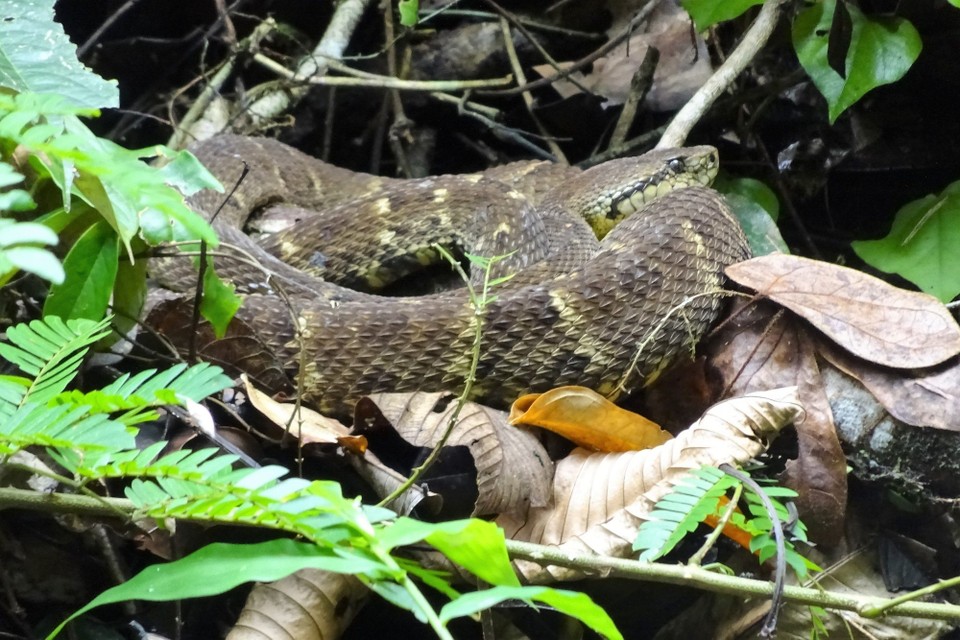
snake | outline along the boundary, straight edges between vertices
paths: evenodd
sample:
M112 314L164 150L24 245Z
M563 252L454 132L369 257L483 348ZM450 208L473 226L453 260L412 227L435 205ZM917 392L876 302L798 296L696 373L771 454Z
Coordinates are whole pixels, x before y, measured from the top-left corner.
M297 383L302 399L327 414L348 417L358 399L373 392L459 391L470 377L471 399L505 408L519 395L565 385L582 385L613 398L647 385L682 354L690 353L721 312L724 268L751 256L743 232L722 196L709 187L718 170L718 151L709 145L653 151L636 157L614 159L584 170L536 160L507 164L476 174L401 179L365 174L330 165L272 139L221 134L190 149L227 188L239 184L228 197L208 189L190 197L189 204L209 220L222 241L214 256L217 272L245 295L237 317L257 330L268 350ZM469 287L409 297L383 296L384 289L444 260L440 246L470 268ZM184 260L167 259L150 270L165 287L187 289L197 276L184 273ZM246 232L259 225L275 232L258 240ZM499 257L492 265L472 256ZM499 283L482 296L492 277ZM232 365L243 370L242 353Z

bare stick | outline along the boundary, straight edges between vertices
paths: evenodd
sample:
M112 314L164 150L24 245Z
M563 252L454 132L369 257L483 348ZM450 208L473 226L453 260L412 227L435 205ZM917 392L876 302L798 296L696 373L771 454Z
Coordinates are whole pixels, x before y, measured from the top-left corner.
M740 43L727 59L682 108L667 127L656 148L682 147L694 125L699 121L715 101L733 82L765 45L778 21L781 9L786 0L767 0Z

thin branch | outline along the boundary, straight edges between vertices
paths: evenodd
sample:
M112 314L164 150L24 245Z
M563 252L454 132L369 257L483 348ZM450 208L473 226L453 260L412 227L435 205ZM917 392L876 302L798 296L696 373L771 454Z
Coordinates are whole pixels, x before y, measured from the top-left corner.
M731 86L736 78L754 58L767 42L778 21L781 9L787 0L767 0L740 43L724 62L681 109L668 126L656 148L682 147L694 125L702 118L719 96Z
M254 61L278 75L293 81L325 86L342 86L387 89L396 89L402 91L459 91L508 85L514 79L510 75L499 78L472 80L427 81L411 80L404 80L387 76L377 76L373 78L354 78L322 76L307 77L296 72L292 72L263 54L254 54Z

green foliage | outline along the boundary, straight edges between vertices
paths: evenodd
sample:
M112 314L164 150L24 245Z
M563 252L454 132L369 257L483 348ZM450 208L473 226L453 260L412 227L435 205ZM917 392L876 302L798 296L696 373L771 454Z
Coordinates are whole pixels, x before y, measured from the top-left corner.
M636 551L641 551L639 559L643 561L652 561L669 553L688 534L697 529L704 519L718 512L721 497L736 483L735 479L712 467L701 467L680 480L672 491L658 501L648 520L640 526L632 548Z
M766 255L774 252L789 253L789 249L782 237L776 224L779 214L779 201L773 190L761 181L750 178L731 178L720 175L713 186L722 193L739 221L747 238L754 256Z
M828 102L830 123L834 122L840 114L855 103L865 94L876 87L897 81L907 72L919 55L922 45L919 34L910 22L898 17L880 18L868 17L853 3L844 3L851 25L850 40L845 54L843 75L830 66L831 46L838 46L830 38L832 24L838 19L837 0L823 0L798 13L793 25L793 41L800 63Z
M889 273L897 273L944 302L950 301L960 293L960 253L956 249L960 240L960 182L953 182L938 195L928 195L905 205L896 213L890 233L882 239L867 241L857 241L852 243L853 250L867 263L876 268Z
M731 490L741 485L738 480L713 467L700 467L678 481L673 490L658 501L648 520L640 526L633 548L640 552L639 560L652 561L672 551L679 542L709 517L720 517L726 508L721 499ZM760 562L764 562L775 554L776 546L771 534L772 523L759 497L749 490L743 493L748 515L734 511L729 520L730 524L748 533L751 537L750 550L756 553ZM786 542L786 561L801 579L811 570L820 570L817 566L799 554L790 540ZM769 486L762 490L771 499L781 522L789 519L787 509L778 499L792 499L798 494L784 487ZM797 522L791 533L794 540L806 542L806 529L802 522Z
M681 0L681 4L694 20L697 30L702 32L717 23L733 19L741 15L752 6L762 4L763 0L726 0L722 1L712 0Z
M54 0L0 0L0 22L3 26L0 42L0 85L21 92L54 93L61 95L73 104L90 108L114 108L119 106L119 90L115 81L106 81L91 72L77 60L75 47L66 36L61 25L54 20Z
M60 283L65 279L62 265L53 253L44 247L58 244L58 237L51 229L43 225L29 222L17 222L8 218L0 217L0 285L4 284L20 270L29 272L55 283ZM34 209L36 204L28 192L22 189L9 187L23 182L24 178L8 163L0 161L0 193L0 216L9 212L22 212Z
M149 568L127 583L105 592L74 616L101 604L129 599L170 600L219 593L245 581L276 579L308 566L354 575L396 604L408 608L445 638L448 619L474 612L480 602L493 603L510 598L549 603L576 616L608 637L620 637L609 618L585 596L539 587L520 587L509 563L502 531L491 523L475 520L431 524L400 517L388 510L344 497L338 484L290 477L286 467L234 468L235 455L218 455L217 449L175 451L161 456L167 443L159 442L142 450L135 447L135 424L151 417L158 406L199 399L230 384L219 368L204 364L121 377L107 387L93 392L66 391L91 345L107 332L108 321L67 320L52 317L8 329L9 344L0 343L0 355L27 375L0 377L0 466L13 454L29 447L41 447L70 477L59 476L79 490L109 478L126 478L131 515L266 527L295 535L307 542L277 541L260 545L211 545L178 562ZM459 602L459 595L435 573L392 555L399 546L426 542L486 582L507 589L494 590L438 614L432 610L412 578L419 578Z
M50 277L56 283L45 305L44 313L63 317L99 319L105 316L110 299L126 312L138 311L146 286L145 277L118 283L119 261L134 262L134 248L171 240L204 239L215 244L216 238L208 224L185 205L182 195L172 185L191 191L219 185L189 154L158 147L137 151L128 150L93 134L77 117L96 113L67 103L60 96L33 94L0 95L0 155L9 158L15 148L37 174L36 182L29 187L35 192L51 187L61 192L62 209L41 213L36 222L56 232L69 226L78 238L63 262L64 278ZM154 156L171 157L173 168L158 170L141 159ZM5 249L3 254L9 262L6 279L22 261ZM36 251L37 236L30 246L15 248ZM45 274L52 274L48 256Z

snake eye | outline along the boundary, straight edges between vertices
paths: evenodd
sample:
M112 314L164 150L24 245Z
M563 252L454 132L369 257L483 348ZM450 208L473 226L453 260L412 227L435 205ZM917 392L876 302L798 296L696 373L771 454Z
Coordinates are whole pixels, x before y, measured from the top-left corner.
M681 158L673 158L668 161L667 165L670 170L675 173L681 173L685 171L685 161Z

